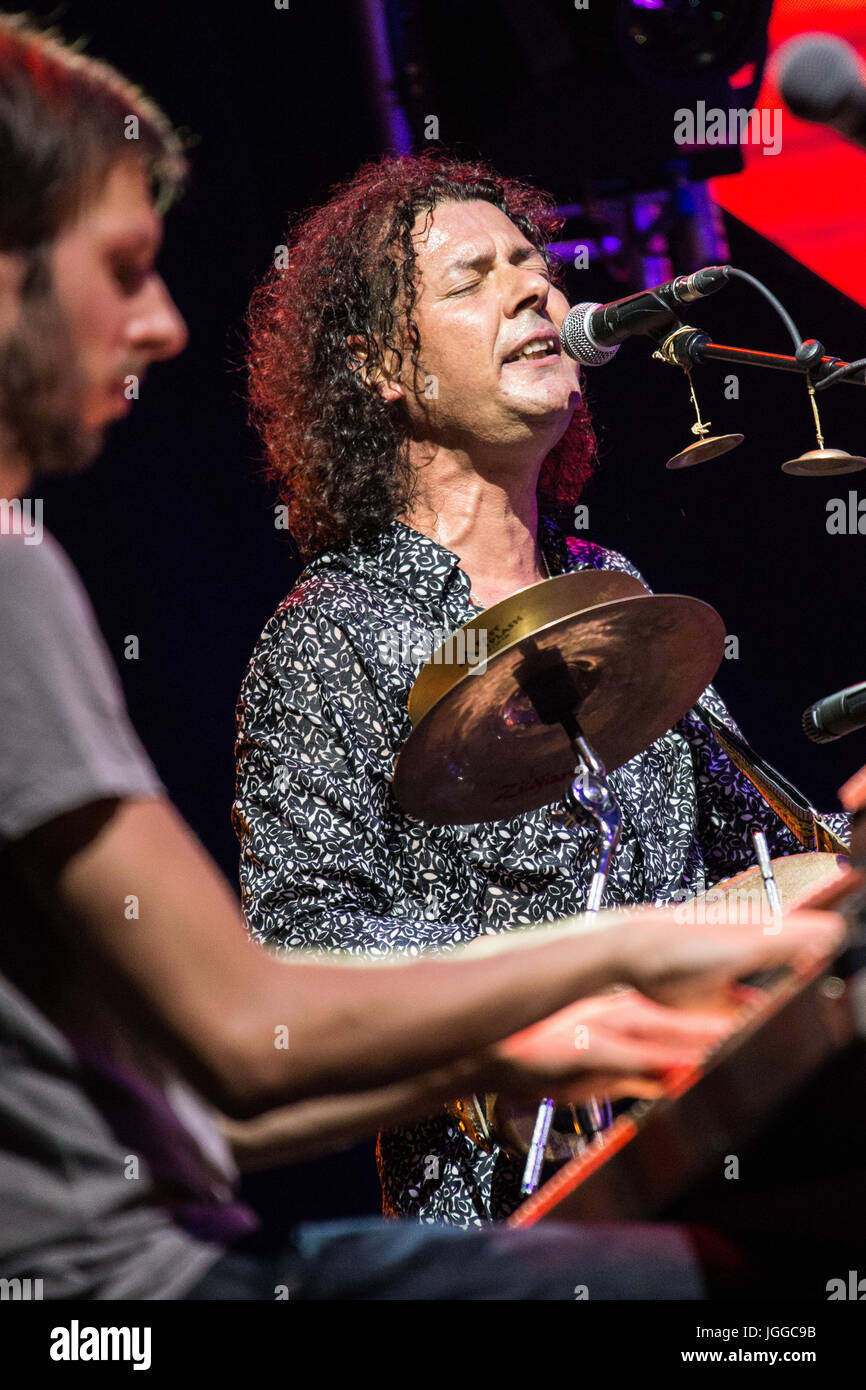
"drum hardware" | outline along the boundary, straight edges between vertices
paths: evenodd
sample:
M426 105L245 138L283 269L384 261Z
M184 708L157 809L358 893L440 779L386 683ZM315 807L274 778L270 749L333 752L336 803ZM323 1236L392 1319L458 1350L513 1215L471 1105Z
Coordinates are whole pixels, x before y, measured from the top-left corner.
M782 471L796 476L820 476L844 474L866 468L866 458L852 455L846 451L826 448L816 399L814 383L808 366L822 358L824 346L816 340L806 340L797 351L798 360L808 363L805 378L815 426L818 447L782 464Z
M866 468L866 458L852 455L845 451L825 448L815 397L815 389L821 390L837 380L844 380L855 385L866 385L866 380L858 363L846 363L837 358L824 356L823 344L814 339L800 340L798 331L782 309L796 347L795 356L789 356L714 343L703 331L686 324L678 324L669 332L653 355L656 359L685 370L709 360L792 371L805 376L810 397L819 447L783 464L784 472L801 476L828 476L846 474ZM702 453L703 439L669 460L668 467L680 468L735 447L743 436L721 436L722 448ZM700 434L703 426L698 413L697 427L693 426L693 432ZM705 444L712 445L717 441L707 439ZM816 385L812 380L812 373L816 373Z
M703 422L694 388L691 365L677 360L667 345L682 328L678 324L673 334L668 336L652 354L653 358L682 368L688 380L691 400L695 410L696 421L691 427L691 431L698 439L670 458L665 465L668 470L678 470L720 456L739 446L744 440L744 436L738 433L715 436L710 435L711 422Z
M585 908L585 914L597 914L608 877L612 857L620 840L622 817L618 804L608 783L604 766L583 732L576 715L581 698L560 655L543 660L531 639L526 639L524 663L515 669L515 677L543 723L561 723L576 758L575 774L564 798L568 810L573 816L594 821L597 834L597 861ZM521 1183L521 1194L528 1195L535 1191L539 1181L556 1106L553 1098L545 1098L538 1107ZM569 1107L576 1133L587 1141L613 1121L609 1101L591 1097L585 1107Z
M753 839L759 868L762 876L764 891L773 917L777 922L783 913L782 901L769 852L766 836L763 831L753 831Z

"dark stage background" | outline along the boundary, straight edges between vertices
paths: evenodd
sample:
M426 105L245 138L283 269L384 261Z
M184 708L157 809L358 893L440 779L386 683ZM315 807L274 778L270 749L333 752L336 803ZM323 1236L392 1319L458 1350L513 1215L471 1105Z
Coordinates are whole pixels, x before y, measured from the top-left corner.
M261 457L244 419L243 316L249 293L283 239L286 218L321 198L332 183L380 152L356 19L349 4L296 0L283 12L266 0L229 6L161 1L36 4L30 12L55 18L67 37L86 36L89 50L118 64L198 137L189 193L169 218L161 268L191 328L191 345L180 360L155 368L130 419L117 429L100 463L85 478L42 485L46 525L58 536L84 577L125 685L132 716L172 796L231 880L237 877L236 845L228 819L233 789L233 703L256 636L297 574L291 546L273 524L273 500L257 475ZM649 340L630 341L611 365L587 376L602 442L600 465L587 493L590 538L627 553L656 590L690 593L714 604L739 642L739 659L724 662L716 683L754 745L826 810L836 805L835 790L866 758L866 733L820 749L799 733L800 712L812 700L865 677L863 536L826 533L826 500L866 490L862 475L821 480L788 478L778 464L815 444L805 389L794 376L740 369L738 401L722 398L727 367L711 364L695 377L705 419L747 435L744 447L724 458L678 474L664 471L666 457L692 440L690 406L683 376L651 360ZM837 356L850 359L866 353L866 312L742 225L728 224L732 262L762 278L783 299L805 336L815 335ZM284 1205L287 1218L376 1211L379 1198L370 1144L342 1156L262 1178L249 1186L258 1201ZM771 310L747 288L735 285L688 316L719 340L786 352L789 344ZM866 446L866 392L844 386L821 399L827 442L860 453ZM624 291L592 268L572 274L572 298L610 300ZM123 660L124 637L140 636L140 660ZM565 148L568 130L550 132Z

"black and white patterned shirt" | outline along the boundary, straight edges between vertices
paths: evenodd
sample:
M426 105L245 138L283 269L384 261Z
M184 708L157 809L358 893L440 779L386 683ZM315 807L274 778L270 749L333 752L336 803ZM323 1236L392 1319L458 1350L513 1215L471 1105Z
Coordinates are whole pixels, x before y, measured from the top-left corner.
M395 758L410 733L407 695L431 647L480 612L470 599L470 582L455 553L395 520L373 545L323 553L310 564L264 629L248 667L238 702L237 789L232 818L240 841L243 906L252 933L272 948L308 947L380 955L402 950L413 954L577 912L584 906L594 867L595 841L590 826L569 827L554 806L504 820L465 826L434 826L404 815L390 791ZM694 709L668 733L609 776L624 818L621 840L612 863L604 905L666 900L700 891L754 863L750 831L764 827L773 856L802 848L747 780L736 770ZM380 1135L379 1162L386 1212L466 1224L509 1214L518 1203L519 1166L504 1154L479 1152L444 1111L421 1123ZM542 518L538 538L551 575L582 569L615 569L641 577L622 556L566 534ZM701 701L736 729L718 695L709 687Z

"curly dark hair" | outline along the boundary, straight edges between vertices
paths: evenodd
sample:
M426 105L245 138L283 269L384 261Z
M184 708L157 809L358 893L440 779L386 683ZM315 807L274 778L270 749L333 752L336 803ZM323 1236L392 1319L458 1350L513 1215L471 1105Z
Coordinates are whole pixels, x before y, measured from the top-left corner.
M290 531L303 555L372 537L410 504L414 483L408 457L408 423L401 406L387 403L358 370L358 355L346 343L351 335L363 341L368 373L382 366L386 356L404 366L400 344L411 343L410 362L417 369L420 339L412 314L416 296L416 260L412 231L419 213L432 213L438 203L486 200L502 210L544 257L554 278L558 272L545 247L559 226L550 196L518 180L501 177L487 165L431 152L417 157L389 158L366 165L296 226L271 270L253 295L248 316L251 418L265 444L268 471L288 509ZM586 406L581 402L565 435L544 461L538 489L540 504L550 511L575 502L591 472L595 441Z

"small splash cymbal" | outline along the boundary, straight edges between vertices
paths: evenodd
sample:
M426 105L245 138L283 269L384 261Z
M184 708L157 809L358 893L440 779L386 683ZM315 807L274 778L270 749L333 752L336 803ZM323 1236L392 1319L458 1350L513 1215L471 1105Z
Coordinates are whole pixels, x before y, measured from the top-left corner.
M708 436L691 444L668 460L666 466L668 470L682 469L719 456L739 446L744 440L743 434L727 434L722 436Z
M468 824L501 819L560 801L574 778L575 755L558 713L564 701L609 772L617 769L669 730L692 706L715 675L724 654L725 627L716 610L698 600L680 595L651 596L635 578L617 572L581 571L542 581L492 606L448 639L423 667L410 693L408 711L414 727L398 758L392 787L397 801L406 813L432 824ZM483 650L484 663L456 658Z
M795 459L787 461L781 465L782 471L795 476L830 476L852 473L866 468L866 458L851 455L843 450L821 448L808 451Z

